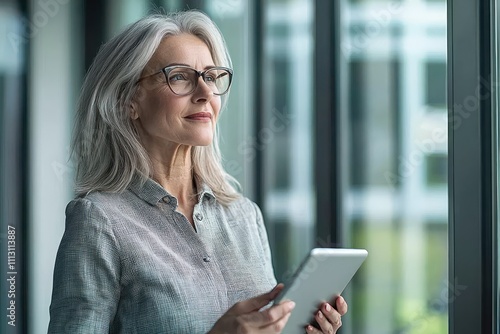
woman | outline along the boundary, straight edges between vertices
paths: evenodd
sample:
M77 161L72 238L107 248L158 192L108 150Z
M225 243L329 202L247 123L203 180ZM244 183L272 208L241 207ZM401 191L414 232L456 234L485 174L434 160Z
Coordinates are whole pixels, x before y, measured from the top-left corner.
M200 12L190 11L169 15L153 15L139 20L102 47L86 77L78 106L73 145L77 160L77 198L68 204L66 211L66 228L56 260L49 332L122 333L280 333L295 305L290 301L266 308L284 286L276 285L267 237L259 208L237 192L233 186L237 182L223 171L217 140L216 123L227 96L232 77L231 63L222 36L212 21ZM308 326L307 333L335 333L340 326L340 317L348 310L343 298L337 298L335 308L326 303L316 315L317 327Z

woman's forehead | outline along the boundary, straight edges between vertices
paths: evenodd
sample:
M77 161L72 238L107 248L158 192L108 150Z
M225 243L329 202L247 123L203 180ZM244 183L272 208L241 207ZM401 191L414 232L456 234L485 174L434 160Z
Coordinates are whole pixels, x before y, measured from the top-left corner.
M172 64L185 64L189 66L196 67L202 66L202 68L209 66L213 66L214 62L209 49L205 42L198 37L190 34L182 34L164 37L147 66L148 67L155 70Z

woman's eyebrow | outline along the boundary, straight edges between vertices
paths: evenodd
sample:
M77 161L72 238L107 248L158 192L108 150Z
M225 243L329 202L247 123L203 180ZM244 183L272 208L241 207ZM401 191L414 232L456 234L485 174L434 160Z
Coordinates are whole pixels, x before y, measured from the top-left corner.
M184 63L171 63L163 67L164 68L172 66L184 66L188 67L193 68L192 66ZM204 67L204 70L209 69L217 66L215 65L208 65Z
M163 67L178 66L182 66L191 67L190 65L183 63L170 63L167 65Z

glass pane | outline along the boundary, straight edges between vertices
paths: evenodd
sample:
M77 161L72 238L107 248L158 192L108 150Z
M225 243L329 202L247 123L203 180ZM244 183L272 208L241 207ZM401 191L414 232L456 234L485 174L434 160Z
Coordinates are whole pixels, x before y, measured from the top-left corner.
M28 121L29 129L29 173L27 177L29 181L29 245L28 249L29 267L29 322L28 333L46 331L49 323L49 307L51 299L54 268L56 254L65 226L65 208L73 196L73 177L74 165L70 159L69 145L76 99L80 90L84 71L84 33L82 24L83 1L58 2L44 2L32 3L30 22L35 22L44 17L49 18L45 23L28 42L30 55L28 81L28 94L27 100L29 113Z
M342 138L348 138L342 149L349 165L342 178L345 182L343 195L344 213L343 229L347 247L366 248L369 252L368 259L354 279L346 296L350 301L351 311L345 323L345 333L385 334L390 333L448 333L447 299L443 298L448 288L448 249L447 144L446 73L446 1L424 1L398 2L386 0L370 1L344 1L341 5L341 38L342 98L347 101L342 113L344 124Z
M315 199L314 195L312 134L313 109L312 105L313 53L313 18L314 12L313 1L303 0L266 0L264 10L264 77L262 78L265 103L262 128L258 129L256 138L264 156L264 170L261 176L264 180L264 207L271 245L273 252L275 271L278 281L283 281L292 273L305 255L314 245Z

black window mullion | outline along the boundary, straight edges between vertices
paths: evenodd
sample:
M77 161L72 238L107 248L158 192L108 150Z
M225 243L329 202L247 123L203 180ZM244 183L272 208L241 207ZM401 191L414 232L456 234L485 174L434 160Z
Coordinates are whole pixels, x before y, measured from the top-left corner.
M101 45L105 42L106 36L106 29L108 1L94 0L88 0L84 2L84 28L85 42L84 55L85 71L88 70L98 52Z
M338 80L340 80L338 61L340 50L339 32L340 26L340 1L328 1L316 0L315 5L315 36L314 53L315 75L314 79L315 141L314 149L315 159L314 163L316 196L316 239L319 246L325 245L325 240L330 245L337 245L341 243L341 230L340 175L340 157L339 105L339 90Z
M493 204L491 137L492 112L491 101L493 92L491 88L490 2L478 0L448 0L448 46L449 166L449 288L445 296L449 309L449 333L493 333L493 286L492 257L493 253L492 214Z
M264 81L266 77L265 72L264 65L265 15L264 0L255 0L253 3L253 36L252 40L253 44L253 61L254 75L253 79L254 89L254 107L253 120L254 124L253 131L255 137L264 126L265 98L266 98L264 90L265 85ZM264 154L263 150L256 150L253 169L254 199L261 208L265 216L266 212L264 199L265 187L265 177ZM270 231L271 238L273 231Z

